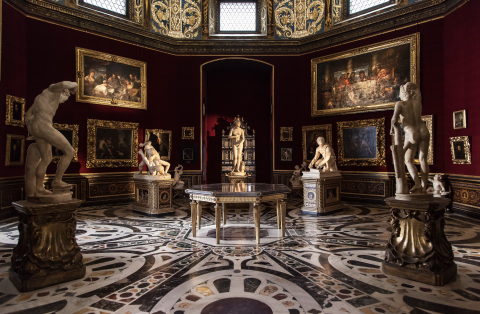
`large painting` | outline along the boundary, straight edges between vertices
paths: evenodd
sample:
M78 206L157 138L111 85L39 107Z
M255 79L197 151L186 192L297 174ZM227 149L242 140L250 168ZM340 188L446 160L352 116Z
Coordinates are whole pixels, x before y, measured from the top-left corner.
M139 61L109 54L81 48L76 48L77 68L77 81L79 89L76 95L76 101L98 104L140 109L147 109L146 100L146 63Z
M87 124L88 135L87 142L87 161L86 168L105 167L133 167L138 166L138 123L122 122L88 119Z
M312 99L311 112L313 117L393 109L394 103L400 100L399 95L400 86L408 82L418 83L419 33L384 42L314 59L311 61L312 81Z
M385 118L373 119L353 121L343 122L337 122L338 146L338 159L339 165L348 166L385 166Z
M317 146L318 148L317 139L319 137L324 137L327 143L331 145L332 143L332 124L326 124L322 125L306 126L302 127L302 134L303 142L302 140L303 159L309 162L314 158L316 151Z
M75 125L61 124L54 123L53 125L55 129L57 129L68 141L75 151L75 155L72 159L72 162L78 162L78 142L79 140L78 135L79 129L79 125ZM63 152L56 147L52 146L52 161L56 163L63 156Z
M172 140L172 131L168 130L154 129L145 129L145 141L151 141L152 145L159 154L162 160L170 160L171 156Z

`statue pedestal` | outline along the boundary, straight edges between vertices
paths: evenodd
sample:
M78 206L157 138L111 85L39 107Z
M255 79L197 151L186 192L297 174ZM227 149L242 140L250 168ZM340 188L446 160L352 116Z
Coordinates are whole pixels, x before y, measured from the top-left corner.
M382 264L383 273L433 285L443 285L448 283L456 276L457 270L451 245L444 234L444 227L445 223L444 216L445 208L450 204L450 199L442 198L435 198L430 194L428 199L422 198L416 199L413 193L410 200L391 198L385 199L391 210L392 218L391 222L392 232L386 250L385 260Z
M342 210L344 206L340 199L341 172L337 171L321 172L315 169L310 169L310 171L304 171L302 176L304 205L301 209L303 214L318 215L316 216L325 215L337 211Z
M237 183L247 183L248 177L246 173L233 172L229 174L228 173L227 179L228 177L228 183L234 184Z
M142 174L136 173L133 177L135 185L135 210L132 210L139 214L151 217L159 217L168 214L174 214L174 210L172 206L172 185L174 181L173 179L161 176Z
M77 209L82 201L75 199L55 204L35 203L27 201L20 201L11 203L19 214L19 241L13 252L9 274L9 278L19 291L23 292L35 290L84 277L86 269L82 262L82 255L75 239Z

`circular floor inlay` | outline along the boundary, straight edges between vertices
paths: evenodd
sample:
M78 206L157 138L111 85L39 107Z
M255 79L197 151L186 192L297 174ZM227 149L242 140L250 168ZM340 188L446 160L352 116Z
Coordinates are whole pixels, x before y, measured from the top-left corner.
M256 238L255 233L255 227L249 227L243 226L241 227L229 227L221 228L220 233L220 238L223 240L250 240ZM212 229L208 231L207 236L212 238L216 238L216 229ZM260 229L260 238L268 236L268 231Z
M264 303L257 300L246 298L226 298L211 303L206 306L201 312L201 314L216 314L220 313L237 314L242 314L246 313L251 314L273 314L272 310L269 306Z

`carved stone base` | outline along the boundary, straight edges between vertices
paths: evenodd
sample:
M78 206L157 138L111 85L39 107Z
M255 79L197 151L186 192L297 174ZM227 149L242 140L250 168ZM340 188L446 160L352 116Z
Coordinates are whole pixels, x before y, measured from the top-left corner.
M14 248L11 260L12 264L9 273L10 281L22 292L34 290L64 282L82 278L85 274L85 269L79 247L75 238L77 209L81 203L77 198L73 200L61 203L53 204L34 203L27 201L20 201L11 203L19 214L19 238L18 245Z
M303 214L320 216L340 211L345 208L340 199L341 173L340 171L325 172L320 172L315 169L303 172L302 180L303 184L303 193L304 205L301 209Z
M172 200L173 196L172 189L173 179L163 179L158 176L135 174L133 178L135 185L135 211L136 213L151 217L159 217L168 213L173 214L174 210L172 206Z
M385 199L391 209L391 223L392 233L388 243L384 262L382 268L385 273L396 276L434 285L444 285L455 277L457 268L454 262L454 256L451 245L446 238L444 231L445 222L444 215L445 209L451 201L445 198L432 198L428 200L400 200L393 197Z

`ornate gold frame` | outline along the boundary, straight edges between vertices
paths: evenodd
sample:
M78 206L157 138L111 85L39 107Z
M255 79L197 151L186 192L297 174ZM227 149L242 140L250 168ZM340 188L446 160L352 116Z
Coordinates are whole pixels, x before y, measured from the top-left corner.
M426 126L430 133L430 138L429 149L427 157L427 161L428 165L433 165L434 163L434 143L433 122L433 115L424 115L426 116L421 116L422 121L428 122L426 124ZM419 159L414 159L414 163L416 164L420 164L420 163ZM394 143L394 137L395 136L391 135L392 143ZM398 122L401 123L400 119ZM393 160L392 158L392 162L393 164Z
M468 136L460 136L456 137L450 137L450 145L452 157L452 160L453 164L471 164L471 156L470 145ZM455 141L456 142L464 142L465 157L467 157L464 159L455 159L454 146Z
M194 127L182 127L182 139L189 140L194 140ZM191 135L190 136L186 135L186 131L189 131L187 130L191 131Z
M306 137L306 133L307 131L316 130L325 130L326 135L326 139L325 139L328 144L332 145L332 125L330 124L323 124L325 125L304 126L302 128L302 142L303 160L307 161L311 161L307 159L307 155L306 148L307 150Z
M137 109L147 109L147 104L146 97L147 93L146 68L146 62L144 62L114 55L87 49L76 47L76 71L77 75L78 91L76 94L76 101L95 104L114 106ZM141 92L141 103L116 99L114 98L110 99L93 96L88 96L84 95L84 80L85 76L84 69L84 56L94 57L95 58L128 65L140 68Z
M454 111L453 114L453 128L456 129L463 129L467 128L467 119L466 110L460 110L458 111ZM463 115L463 123L461 127L455 127L455 114L461 112Z
M172 144L172 132L171 130L153 129L145 129L145 136L144 138L145 140L149 138L149 135L150 133L155 134L169 134L169 140L168 155L166 156L161 156L161 159L164 160L170 160L171 156Z
M338 153L338 159L339 165L346 166L386 166L386 162L385 158L386 154L385 149L385 118L381 118L379 119L373 119L361 120L342 122L337 122ZM343 129L354 128L369 127L372 126L376 126L377 152L377 157L373 159L363 158L350 158L348 159L344 158L343 135Z
M24 119L25 113L25 103L26 103L24 98L17 97L9 95L6 95L6 118L5 125L9 125L13 126L24 127L25 123ZM21 113L21 120L14 120L13 117L13 106L14 102L17 102L22 104Z
M293 141L293 127L280 127L280 141ZM288 132L288 137L283 137L284 132Z
M79 129L79 125L59 124L55 123L54 122L53 127L58 130L67 130L72 131L72 146L75 150L75 154L73 158L72 157L72 162L78 162L78 147L79 139L78 135ZM55 163L59 161L60 157L57 157L53 156L52 161Z
M321 63L348 58L385 49L391 48L408 43L410 46L410 82L418 84L419 74L419 70L420 68L418 62L420 54L420 33L414 33L416 34L401 37L399 38L357 48L338 53L317 58L311 60L311 95L312 99L311 106L311 116L316 117L332 115L339 115L365 112L378 111L393 109L394 102L362 106L356 106L344 108L327 109L323 110L317 110L317 65Z
M6 166L14 166L23 165L24 163L25 140L25 136L21 135L7 134L6 142L5 165ZM20 151L21 157L19 162L11 162L10 159L10 144L12 139L22 140L21 141L21 147Z
M87 122L87 157L86 166L87 168L104 167L134 167L138 166L138 123L126 122L121 122L104 120L88 119ZM108 160L110 159L100 160L96 160L96 142L97 128L122 129L132 130L132 144L131 151L132 149L131 159L126 159Z

